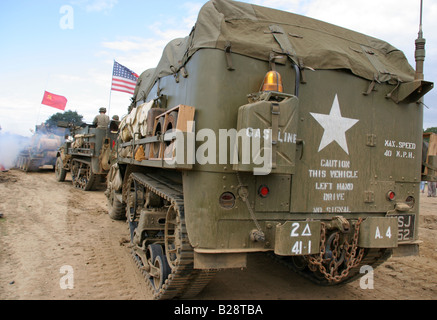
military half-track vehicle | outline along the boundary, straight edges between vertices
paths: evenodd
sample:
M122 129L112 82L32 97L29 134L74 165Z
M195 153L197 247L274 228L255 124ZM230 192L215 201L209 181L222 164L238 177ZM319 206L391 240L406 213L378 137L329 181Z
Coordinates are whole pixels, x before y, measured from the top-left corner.
M139 77L129 115L121 121L117 146L117 158L108 175L107 190L110 216L115 219L128 219L134 259L142 271L156 299L184 298L197 295L219 269L246 267L247 254L265 251L304 276L321 285L332 285L352 280L360 275L360 266L367 265L374 268L395 253L402 256L418 253L418 225L423 109L419 99L434 86L415 73L402 52L383 41L333 25L290 13L228 0L215 0L207 2L200 11L196 25L188 37L169 42L156 69L148 69ZM416 53L419 61L424 51L420 47Z
M422 181L437 181L437 134L429 132L423 134L423 138L422 161L422 171L421 173L422 177Z
M93 190L100 183L105 181L110 165L112 151L117 135L118 125L118 121L111 121L109 128L98 128L93 125L85 124L81 127L66 125L71 131L73 137L72 141L66 141L57 151L56 158L55 173L56 179L60 182L64 182L68 171L70 173L73 186L79 189L87 191ZM66 124L57 124L61 126Z
M55 167L57 150L63 142L64 138L60 132L51 132L50 129L43 125L37 125L35 132L27 146L20 151L15 161L15 167L28 172L37 171L40 167L47 166L51 166Z

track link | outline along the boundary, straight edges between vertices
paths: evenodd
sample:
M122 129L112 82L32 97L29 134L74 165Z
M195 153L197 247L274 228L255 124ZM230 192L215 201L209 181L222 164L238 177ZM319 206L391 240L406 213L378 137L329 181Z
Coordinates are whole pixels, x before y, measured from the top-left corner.
M165 300L179 298L191 298L195 296L206 286L216 273L216 270L202 270L194 269L194 251L189 241L185 224L184 203L182 189L171 185L164 180L150 174L146 175L141 173L132 173L130 177L143 185L150 191L156 194L170 203L178 213L180 220L180 232L179 236L181 245L178 249L178 257L177 261L171 269L171 272L161 287L156 290L152 284L151 276L146 270L142 260L136 252L132 249L132 255L136 264L144 276L155 300Z

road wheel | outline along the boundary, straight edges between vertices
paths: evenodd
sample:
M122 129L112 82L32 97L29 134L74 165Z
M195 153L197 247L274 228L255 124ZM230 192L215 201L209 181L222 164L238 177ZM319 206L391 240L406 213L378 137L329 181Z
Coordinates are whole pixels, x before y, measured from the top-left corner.
M155 291L158 292L162 287L165 281L168 277L171 272L171 270L166 260L166 258L163 252L161 245L157 244L152 244L148 246L149 253L149 257L148 261L150 269L149 271L150 275L149 279Z
M114 190L111 190L108 197L108 213L111 219L116 220L124 220L126 217L125 206L123 202L121 200L121 194L117 194Z
M60 158L62 157L57 157L57 159L55 165L55 172L56 180L59 182L64 182L67 172L64 168L62 159Z
M72 169L71 168L73 186L84 191L88 191L92 190L96 181L97 176L92 172L92 168L89 163L77 161L73 160Z

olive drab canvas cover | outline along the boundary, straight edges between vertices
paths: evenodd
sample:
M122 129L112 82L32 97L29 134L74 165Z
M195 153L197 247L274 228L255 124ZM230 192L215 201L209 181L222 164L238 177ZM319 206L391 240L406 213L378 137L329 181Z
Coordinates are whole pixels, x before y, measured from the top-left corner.
M134 95L136 101L140 101L151 89L158 79L165 76L190 71L183 69L190 58L198 50L206 48L224 50L228 47L234 53L262 60L269 61L271 54L282 54L293 60L301 68L309 68L317 70L330 70L339 69L348 70L357 76L373 81L394 83L414 81L414 70L409 64L403 52L384 41L353 31L300 15L250 4L227 0L213 0L208 2L202 7L195 25L189 36L171 41L165 48L161 61L155 69L146 70L140 77L138 86Z

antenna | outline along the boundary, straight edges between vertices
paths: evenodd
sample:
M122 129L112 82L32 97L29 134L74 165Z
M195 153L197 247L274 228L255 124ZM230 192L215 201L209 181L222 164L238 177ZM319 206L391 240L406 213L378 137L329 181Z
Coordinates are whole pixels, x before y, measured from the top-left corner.
M421 0L420 7L420 17L419 32L418 36L419 38L423 38L422 20L423 16L423 0Z
M423 37L422 19L423 17L423 0L420 0L420 20L418 38L415 42L416 47L415 54L416 66L416 70L415 79L418 80L423 80L424 78L424 64L426 52L425 51L425 47L426 41Z

